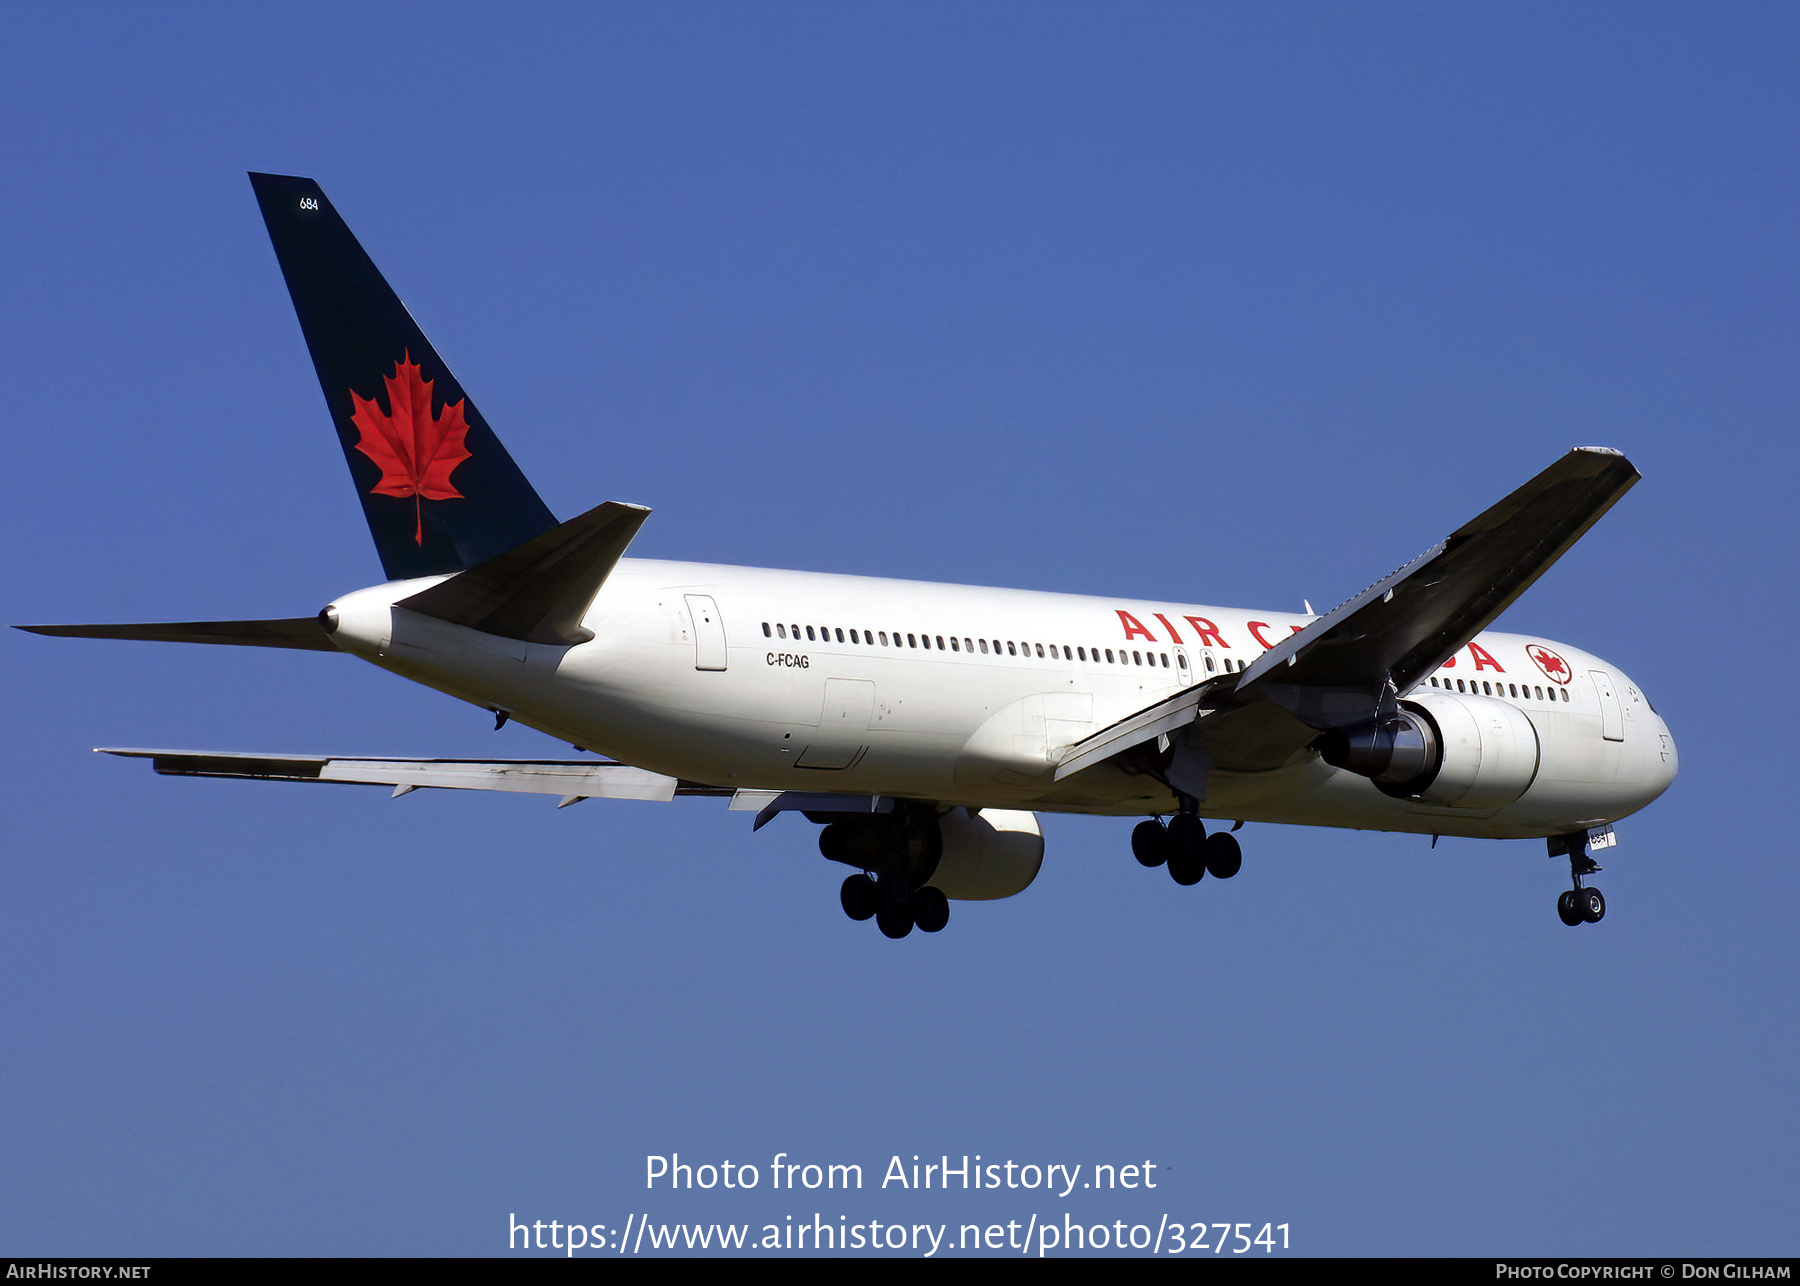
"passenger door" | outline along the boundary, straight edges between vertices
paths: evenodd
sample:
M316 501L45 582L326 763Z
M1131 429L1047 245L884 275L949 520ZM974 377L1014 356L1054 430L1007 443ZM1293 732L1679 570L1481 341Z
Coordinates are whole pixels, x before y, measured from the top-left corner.
M712 596L689 594L684 597L693 628L696 647L695 669L705 671L723 671L727 669L727 643L722 618Z

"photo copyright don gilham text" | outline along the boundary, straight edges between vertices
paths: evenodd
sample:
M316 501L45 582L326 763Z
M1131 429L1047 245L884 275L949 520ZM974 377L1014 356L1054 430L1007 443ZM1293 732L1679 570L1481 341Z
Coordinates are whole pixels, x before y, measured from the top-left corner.
M1001 1252L1042 1257L1060 1251L1108 1250L1121 1253L1242 1255L1290 1250L1290 1225L1269 1220L1215 1221L1161 1208L1157 1163L1149 1159L1097 1163L988 1160L979 1154L905 1159L897 1153L880 1165L805 1160L778 1151L766 1164L730 1160L696 1161L674 1152L644 1157L644 1187L658 1202L675 1204L695 1191L813 1194L841 1207L828 1214L817 1208L764 1223L679 1222L679 1211L627 1212L619 1223L546 1220L510 1213L506 1224L509 1250L626 1254L702 1252L905 1252L930 1257L943 1252ZM892 1222L842 1210L862 1193L882 1193L890 1199L924 1191L982 1192L985 1207L974 1221L953 1223ZM1051 1214L1018 1206L1020 1199L1067 1200L1079 1191L1111 1193L1140 1207L1128 1217L1090 1223L1065 1210ZM996 1209L988 1202L1007 1201L1014 1208Z

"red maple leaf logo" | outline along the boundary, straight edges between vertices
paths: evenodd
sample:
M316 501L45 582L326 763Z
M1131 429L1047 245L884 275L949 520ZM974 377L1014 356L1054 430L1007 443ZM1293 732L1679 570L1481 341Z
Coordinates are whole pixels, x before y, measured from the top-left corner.
M381 469L382 477L369 493L415 499L416 526L415 542L423 546L420 498L440 500L463 498L450 481L451 472L472 454L464 446L468 427L463 414L464 399L443 408L437 416L432 413L432 381L423 381L419 365L411 363L408 351L391 377L384 377L391 413L384 411L377 401L363 398L350 389L354 407L352 420L362 433L356 447Z
M1534 644L1528 647L1527 651L1531 658L1548 677L1560 683L1567 683L1572 675L1566 663L1560 656L1546 648Z

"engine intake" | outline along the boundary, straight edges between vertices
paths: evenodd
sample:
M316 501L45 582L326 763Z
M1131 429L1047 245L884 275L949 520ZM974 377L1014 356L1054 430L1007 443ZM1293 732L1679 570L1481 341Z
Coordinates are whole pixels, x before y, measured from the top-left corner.
M1495 809L1519 799L1536 779L1541 757L1537 730L1524 710L1495 698L1429 691L1413 693L1402 705L1396 718L1327 731L1313 742L1314 748L1334 767L1370 778L1379 789L1391 796L1470 809Z

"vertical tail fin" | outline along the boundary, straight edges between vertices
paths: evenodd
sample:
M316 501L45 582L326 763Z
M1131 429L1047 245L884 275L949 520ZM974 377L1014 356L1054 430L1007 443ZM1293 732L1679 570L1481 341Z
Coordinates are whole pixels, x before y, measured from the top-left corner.
M252 183L382 563L389 580L452 573L475 566L556 526L557 522L321 190L308 178L251 173Z

